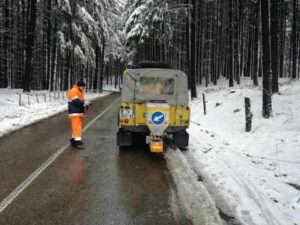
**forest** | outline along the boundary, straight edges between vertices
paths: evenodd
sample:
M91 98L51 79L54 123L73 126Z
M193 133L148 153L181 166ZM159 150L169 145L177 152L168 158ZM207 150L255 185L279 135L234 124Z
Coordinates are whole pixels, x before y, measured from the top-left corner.
M188 76L192 98L197 96L196 87L200 85L217 84L220 77L227 77L229 87L240 83L240 77L249 77L255 86L259 84L259 77L263 77L263 86L267 97L279 91L278 78L287 77L294 79L299 78L300 72L300 0L294 0L140 0L2 0L0 6L0 88L22 89L26 92L33 90L67 90L77 79L85 79L87 88L95 92L102 91L104 82L118 86L122 80L121 74L127 64L142 60L166 61L174 68L185 71Z

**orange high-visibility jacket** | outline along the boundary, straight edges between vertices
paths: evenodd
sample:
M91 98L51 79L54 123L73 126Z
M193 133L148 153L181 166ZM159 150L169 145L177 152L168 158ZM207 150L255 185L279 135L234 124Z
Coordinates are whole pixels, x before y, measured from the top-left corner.
M74 85L72 89L69 91L68 96L68 112L69 116L75 116L84 117L85 112L84 103L84 94L79 88L77 85Z

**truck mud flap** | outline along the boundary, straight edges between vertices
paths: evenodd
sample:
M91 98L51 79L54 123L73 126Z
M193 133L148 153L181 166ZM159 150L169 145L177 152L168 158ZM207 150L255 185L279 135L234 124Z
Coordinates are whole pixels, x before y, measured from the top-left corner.
M132 133L130 132L125 132L119 131L117 134L117 145L120 146L131 146L132 144Z
M182 131L175 132L173 135L173 141L174 145L180 148L183 148L188 147L189 139L189 135L186 130L182 130Z

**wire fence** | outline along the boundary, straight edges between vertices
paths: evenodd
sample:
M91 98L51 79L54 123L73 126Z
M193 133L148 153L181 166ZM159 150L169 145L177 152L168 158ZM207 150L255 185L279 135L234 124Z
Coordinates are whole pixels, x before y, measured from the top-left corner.
M23 106L30 105L37 103L39 104L40 103L52 102L62 100L67 100L67 92L63 91L59 91L61 92L50 92L40 93L42 92L34 93L17 93L19 97L19 106Z

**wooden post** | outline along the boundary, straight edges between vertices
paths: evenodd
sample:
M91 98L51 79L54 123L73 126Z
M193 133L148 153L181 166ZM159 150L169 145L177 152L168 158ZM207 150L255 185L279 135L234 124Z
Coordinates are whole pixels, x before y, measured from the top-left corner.
M30 98L29 94L27 94L28 98L28 103L30 106Z
M250 98L246 97L245 98L245 110L246 126L246 132L250 132L251 131L252 123L252 119L253 115L251 111L251 109Z
M23 105L22 104L22 100L21 93L17 93L19 94L19 106Z
M36 93L36 98L38 104L39 102L38 93L37 95Z
M204 93L202 94L203 98L203 102L204 114L205 116L207 114L206 105L205 94Z

